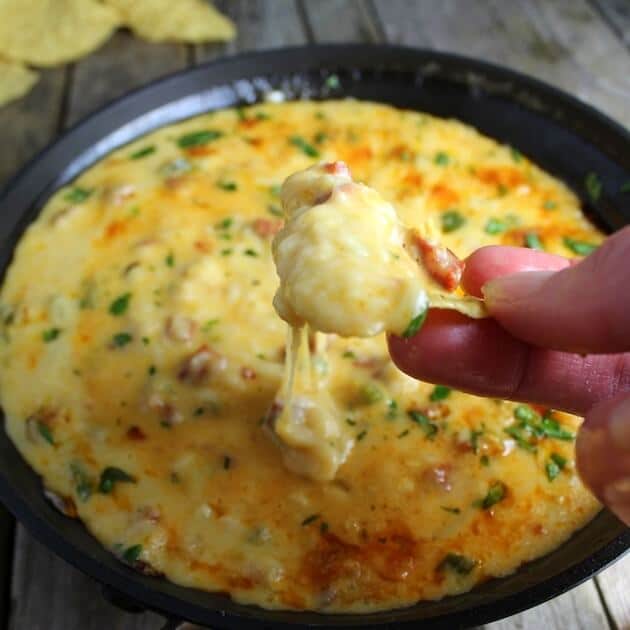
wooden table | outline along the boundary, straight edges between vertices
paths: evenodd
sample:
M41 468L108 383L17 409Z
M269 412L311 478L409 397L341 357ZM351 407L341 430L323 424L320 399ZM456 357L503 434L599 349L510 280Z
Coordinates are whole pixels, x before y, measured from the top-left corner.
M0 184L37 151L78 120L115 97L156 77L221 56L249 50L313 42L391 42L461 53L506 65L543 79L596 106L630 128L630 0L274 0L227 0L216 3L239 25L238 39L226 46L150 45L119 31L103 48L75 64L43 72L40 83L27 97L0 110ZM6 514L0 515L0 558L7 558L0 573L0 627L18 630L160 629L163 620L152 613L132 615L119 610L102 599L99 586L42 547ZM525 629L540 630L594 629L628 630L630 626L630 556L593 579L551 602L487 627L494 630Z

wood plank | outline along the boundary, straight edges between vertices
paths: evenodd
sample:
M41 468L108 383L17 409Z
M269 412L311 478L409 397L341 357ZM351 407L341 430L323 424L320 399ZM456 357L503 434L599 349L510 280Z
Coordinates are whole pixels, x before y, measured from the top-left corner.
M626 556L600 574L596 579L603 597L605 605L611 617L619 630L630 630L630 554Z
M568 630L602 630L610 628L604 609L593 581L588 581L575 589L544 604L500 621L483 626L483 630Z
M611 28L623 41L630 49L630 3L626 0L592 0L594 5Z
M98 585L36 542L21 526L17 534L12 594L14 601L9 630L104 630L159 630L164 620L154 613L131 614L120 610L104 599Z
M367 2L347 2L347 0L320 0L316 3L310 2L303 3L309 33L315 42L378 42L382 40L382 33Z
M0 152L0 188L16 170L49 142L57 130L66 73L65 69L54 69L41 72L40 80L29 94L20 99L0 108L0 143L5 149Z
M561 88L596 106L626 125L630 125L630 109L627 104L630 93L630 53L586 0L518 0L508 3L497 0L478 0L464 4L458 0L442 0L438 3L418 3L412 4L405 0L374 0L376 11L382 20L389 41L438 49L481 58L511 67L539 78Z
M201 62L211 60L222 54L232 54L248 50L256 50L301 44L307 42L307 36L304 23L300 14L296 0L222 0L215 3L217 8L227 15L236 23L238 31L236 39L224 45L212 44L196 46L196 61Z
M66 126L71 125L89 113L130 90L167 74L186 67L188 56L186 46L171 44L154 44L140 40L127 31L118 31L103 47L76 64L72 79L68 107L68 114L64 122Z

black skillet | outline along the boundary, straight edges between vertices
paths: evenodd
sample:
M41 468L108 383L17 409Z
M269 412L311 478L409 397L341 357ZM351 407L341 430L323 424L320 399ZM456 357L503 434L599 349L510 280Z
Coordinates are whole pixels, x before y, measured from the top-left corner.
M155 128L207 111L260 100L269 89L280 89L290 98L325 98L349 96L373 100L460 119L499 141L510 143L547 170L563 179L582 197L589 215L608 232L630 223L630 196L619 192L624 181L630 180L630 136L624 129L590 107L553 88L509 70L462 57L402 47L359 45L301 47L242 55L181 72L121 98L74 127L24 168L0 196L0 269L4 272L18 238L52 191L116 148ZM318 627L337 628L354 627L450 629L488 622L531 607L574 587L625 553L630 547L630 531L606 510L552 554L525 566L511 576L487 582L467 594L384 613L348 616L264 610L233 603L227 596L181 587L159 578L142 576L121 564L94 539L79 522L62 516L44 498L40 480L18 453L4 432L0 432L0 498L31 533L57 554L104 585L104 591L119 604L130 609L151 609L167 616L167 627L175 628L182 619L217 628L240 629ZM584 179L587 172L597 173L603 183L603 195L594 203L585 195Z

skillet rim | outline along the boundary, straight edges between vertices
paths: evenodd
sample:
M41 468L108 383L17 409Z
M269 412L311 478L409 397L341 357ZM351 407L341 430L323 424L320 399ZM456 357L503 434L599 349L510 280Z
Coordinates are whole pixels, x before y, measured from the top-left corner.
M83 552L67 538L60 535L50 521L39 516L0 468L0 499L35 537L62 558L100 583L169 617L183 618L220 627L259 628L271 623L288 627L350 627L354 626L388 628L411 627L421 621L433 628L463 627L499 619L544 602L582 583L630 550L630 530L625 531L582 561L529 588L503 596L496 601L432 618L413 620L409 613L414 607L370 614L336 615L309 612L273 611L237 604L227 599L221 599L222 605L209 608L165 592L159 588L165 581L141 576L123 566L109 566ZM185 78L235 64L261 63L259 75L269 74L274 60L284 56L301 55L303 60L293 72L297 73L324 68L356 68L346 56L365 54L366 58L388 54L391 60L397 56L414 58L418 64L434 61L461 66L484 76L499 77L543 96L547 101L560 104L594 122L630 146L630 132L619 123L586 103L549 84L506 67L461 55L414 47L385 44L309 44L250 52L224 57L167 75L130 91L110 101L71 126L28 161L0 190L0 208L7 204L13 191L29 179L35 167L46 161L54 148L96 124L101 117L112 116L117 108L143 97L150 98L153 92ZM0 248L14 250L15 243L7 243L8 235L3 234ZM175 585L182 591L197 590ZM210 599L221 598L215 594L207 594ZM30 212L20 211L21 220ZM211 87L222 84L215 78ZM4 276L8 262L0 272ZM89 534L100 549L100 543ZM542 117L551 118L546 111ZM257 76L254 72L243 76ZM18 229L13 225L11 234Z

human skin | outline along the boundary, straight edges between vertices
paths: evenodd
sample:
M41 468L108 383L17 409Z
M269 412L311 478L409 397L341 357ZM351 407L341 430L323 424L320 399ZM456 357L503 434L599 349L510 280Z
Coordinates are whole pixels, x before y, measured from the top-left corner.
M585 416L585 420L579 432L576 445L578 469L583 480L599 498L626 523L630 525L630 272L630 231L630 226L616 233L591 255L579 262L529 249L494 246L479 249L467 259L462 285L469 294L484 298L491 318L475 321L453 311L431 310L423 327L417 335L408 339L390 336L389 347L392 358L400 369L418 379L447 385L475 394L541 404Z

